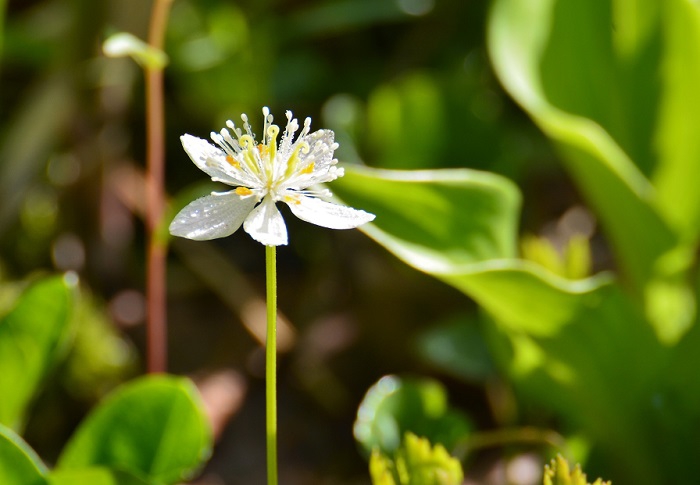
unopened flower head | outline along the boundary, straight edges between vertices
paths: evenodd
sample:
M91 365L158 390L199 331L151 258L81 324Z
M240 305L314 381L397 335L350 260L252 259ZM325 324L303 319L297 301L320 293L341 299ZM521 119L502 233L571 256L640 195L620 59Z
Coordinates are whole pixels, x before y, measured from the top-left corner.
M272 246L287 244L287 232L285 222L275 203L284 201L298 218L320 226L335 229L348 229L357 227L374 219L374 214L324 201L331 193L326 189L312 188L319 184L329 182L343 175L343 168L337 168L333 153L338 146L332 130L320 130L310 133L311 118L307 118L295 139L299 124L290 111L286 112L287 123L278 145L279 129L268 109L263 108L264 128L262 142L257 142L245 114L241 116L243 122L242 129L229 120L220 132L210 134L215 146L207 141L187 134L181 137L183 147L194 163L214 180L236 188L227 192L215 192L192 202L177 215L170 226L170 234L196 240L205 240L229 236L242 225L245 231L262 244Z

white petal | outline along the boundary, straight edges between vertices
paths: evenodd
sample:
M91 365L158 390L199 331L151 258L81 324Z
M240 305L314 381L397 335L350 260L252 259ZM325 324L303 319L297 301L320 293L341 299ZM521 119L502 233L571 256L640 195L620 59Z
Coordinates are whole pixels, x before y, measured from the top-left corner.
M207 240L224 237L230 235L236 231L250 213L256 202L256 197L242 198L233 191L223 193L217 193L195 200L179 212L170 225L169 229L171 234L182 237L195 240Z
M288 241L286 226L282 216L271 197L265 197L261 203L252 211L245 221L244 226L244 230L255 240L267 246L271 246L286 245Z
M334 229L348 229L355 228L370 221L374 220L375 215L359 210L324 201L320 199L301 195L298 195L287 203L294 215L303 220L324 227Z
M209 175L213 179L234 186L252 186L255 182L241 173L236 173L232 167L226 160L226 154L220 149L203 139L187 134L181 136L181 140L183 147L191 159L199 169Z

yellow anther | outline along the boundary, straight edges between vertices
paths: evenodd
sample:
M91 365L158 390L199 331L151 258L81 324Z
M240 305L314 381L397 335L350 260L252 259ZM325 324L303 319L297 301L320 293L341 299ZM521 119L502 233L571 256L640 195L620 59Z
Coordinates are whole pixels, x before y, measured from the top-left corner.
M312 162L306 166L306 167L299 172L302 174L309 174L313 172L315 167L315 162Z
M240 186L242 187L236 187L235 192L236 194L242 197L246 197L251 195L254 193L249 188Z
M231 165L236 168L239 168L240 166L239 162L236 161L231 155L227 155L226 157L226 161Z
M287 203L296 204L294 205L299 205L302 203L301 202L298 198L288 195L287 194L284 198L284 201Z

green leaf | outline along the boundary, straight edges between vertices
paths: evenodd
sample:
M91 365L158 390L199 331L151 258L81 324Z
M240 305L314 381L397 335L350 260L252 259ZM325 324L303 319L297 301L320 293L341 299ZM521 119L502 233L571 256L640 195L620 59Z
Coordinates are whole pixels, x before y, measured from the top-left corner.
M573 470L570 470L568 462L559 454L554 461L554 458L549 465L545 465L544 476L544 485L590 485L587 480L586 474L582 472L580 465L576 465ZM598 478L592 485L611 485L611 482L605 482Z
M37 392L41 383L60 357L65 348L63 344L70 332L70 316L75 283L69 277L53 277L39 281L28 288L21 296L13 310L0 322L0 394L0 422L14 428L22 427L27 407Z
M449 407L445 388L438 382L430 379L404 378L391 375L384 377L369 389L360 406L354 426L354 434L357 441L361 444L368 454L377 447L382 453L392 453L397 450L405 433L409 431L428 438L431 442L440 443L448 448L452 447L469 433L471 425L465 416Z
M94 466L103 466L123 470L152 480L170 484L186 479L203 464L210 454L212 438L197 390L189 379L166 376L151 376L136 380L118 389L93 411L80 426L67 445L59 459L57 467L61 470L71 470Z
M164 52L150 45L131 34L122 32L113 35L106 39L103 45L104 54L109 57L131 57L141 66L147 69L161 70L168 64L168 57Z
M96 467L76 470L58 470L51 473L48 477L48 481L47 485L156 485L156 482L144 480L122 471Z
M333 192L350 205L373 213L378 216L374 223L363 226L362 230L383 245L391 249L398 257L424 272L447 271L455 266L487 260L514 257L516 252L516 232L520 201L519 191L509 180L494 174L472 170L394 171L352 167L347 167L345 176L334 182Z
M700 84L700 65L697 61L700 57L700 9L697 3L687 0L668 0L660 3L658 20L663 28L664 59L659 66L664 89L659 101L658 126L654 140L660 162L653 179L657 192L659 209L686 241L697 241L700 229L700 194L695 183L700 177L700 164L696 163L700 156L700 140L696 135L696 130L700 123L700 94L697 89Z
M10 429L0 424L0 482L3 485L45 485L44 476L48 470L30 446L26 443Z
M648 281L655 277L656 262L678 244L678 237L656 208L654 188L645 175L651 172L655 156L649 141L652 137L654 104L658 94L653 73L658 55L653 51L654 46L638 51L637 57L624 63L617 56L613 39L613 20L610 6L604 2L569 2L549 0L499 0L494 4L489 27L489 49L497 74L508 91L525 109L540 127L557 145L569 170L600 219L614 247L621 266L633 288L641 295ZM633 51L631 43L646 37L629 31L626 24L620 49L628 53Z
M412 433L406 433L402 445L392 457L384 456L377 448L373 451L370 460L370 473L373 485L461 485L464 479L463 472L460 462L455 458L449 455L443 446L438 444L433 447L427 438L420 438Z

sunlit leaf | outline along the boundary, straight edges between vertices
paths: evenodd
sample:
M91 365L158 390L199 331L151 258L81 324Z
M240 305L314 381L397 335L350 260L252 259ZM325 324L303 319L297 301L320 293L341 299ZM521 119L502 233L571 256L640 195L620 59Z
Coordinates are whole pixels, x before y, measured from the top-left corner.
M21 438L8 428L0 424L0 482L4 485L46 485L44 477L47 471L46 467L28 444L24 442Z
M589 485L586 475L581 469L580 465L576 465L571 471L567 461L559 454L550 464L545 466L544 477L544 485ZM605 482L599 478L592 485L610 485L610 482Z
M346 176L333 182L332 191L350 205L381 216L374 223L363 226L365 232L380 243L390 248L401 259L426 272L450 270L459 265L493 259L512 258L516 252L516 235L520 198L517 188L507 179L493 174L472 170L396 171L352 168L346 167Z
M119 469L159 482L170 484L186 479L203 464L210 454L212 438L197 390L188 379L165 376L140 378L118 389L93 411L80 426L65 448L58 462L58 469L71 470L94 466L101 466Z
M444 447L439 444L434 446L425 438L421 438L412 433L406 433L401 447L392 455L387 456L376 449L372 452L370 460L370 473L373 485L461 485L464 478L460 462L455 458L450 456Z
M633 287L641 294L647 282L654 278L657 260L677 245L678 237L655 207L654 188L646 176L652 169L650 160L654 158L649 141L652 135L654 102L659 92L652 75L642 76L644 72L653 72L654 53L645 51L637 54L651 56L638 59L636 63L618 64L613 47L613 31L610 5L598 2L560 2L549 0L500 0L495 3L490 22L489 47L496 71L507 90L525 109L548 136L555 141L569 170L589 202L594 208L615 248L618 259ZM640 90L649 88L649 92L640 96Z

